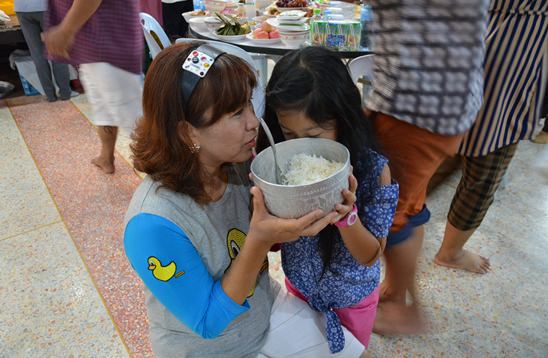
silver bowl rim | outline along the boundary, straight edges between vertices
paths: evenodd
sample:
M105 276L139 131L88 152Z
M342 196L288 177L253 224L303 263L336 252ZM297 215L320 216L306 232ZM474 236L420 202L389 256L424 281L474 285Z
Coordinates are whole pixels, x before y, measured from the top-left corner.
M347 159L341 168L327 177L319 181L312 183L297 185L284 185L280 184L272 183L261 178L254 172L253 167L253 163L259 155L270 148L270 146L264 149L252 160L250 167L250 171L253 177L257 179L260 183L267 184L272 187L289 188L300 188L308 186L315 185L322 183L332 178L337 175L343 171L348 170L350 163L350 154L348 148L344 145L334 140L323 138L296 138L294 139L286 140L282 142L275 144L280 144L295 141L299 141L305 139L319 140L326 141L334 142L340 145L345 151Z

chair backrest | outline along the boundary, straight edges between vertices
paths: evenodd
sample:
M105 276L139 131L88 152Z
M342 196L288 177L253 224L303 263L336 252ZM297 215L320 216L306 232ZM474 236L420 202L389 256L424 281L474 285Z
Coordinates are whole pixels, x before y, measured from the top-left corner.
M354 83L360 87L359 84L363 85L362 86L362 99L366 98L370 90L374 75L373 68L373 54L369 54L354 58L349 62L347 66L351 77Z
M259 75L259 69L251 54L247 52L238 46L223 42L210 40L200 40L189 38L179 38L174 42L179 43L183 43L197 41L205 42L229 54L239 57L248 63L256 73L257 77L257 85L253 91L252 98L252 102L254 107L255 113L258 117L262 117L264 113L265 103L265 97L264 86L261 82L261 79Z
M147 45L148 45L151 57L154 58L159 52L165 48L170 46L171 43L167 35L155 18L148 14L143 12L142 11L139 15L145 38Z
M360 78L364 77L370 80L374 79L373 78L373 54L368 54L370 55L365 55L357 57L351 60L348 64L348 68L353 81L357 83Z

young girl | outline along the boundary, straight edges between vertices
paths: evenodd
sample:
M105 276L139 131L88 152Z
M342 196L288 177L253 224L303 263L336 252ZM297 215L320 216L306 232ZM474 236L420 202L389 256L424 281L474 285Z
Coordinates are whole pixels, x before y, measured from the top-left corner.
M331 51L317 47L308 47L284 56L275 67L267 87L265 118L277 141L306 137L316 137L337 140L349 149L354 175L350 177L350 188L342 192L346 205L339 204L335 207L341 218L336 224L327 227L314 237L302 237L296 241L282 244L282 263L288 291L308 302L311 307L326 314L326 331L330 349L334 353L340 351L344 345L342 325L347 328L367 347L372 330L379 296L378 289L380 270L379 257L384 249L388 232L394 215L398 197L398 185L392 184L386 159L375 151L373 131L361 108L361 97L344 64ZM267 146L265 139L260 137L259 150ZM352 221L352 214L356 209L360 220Z

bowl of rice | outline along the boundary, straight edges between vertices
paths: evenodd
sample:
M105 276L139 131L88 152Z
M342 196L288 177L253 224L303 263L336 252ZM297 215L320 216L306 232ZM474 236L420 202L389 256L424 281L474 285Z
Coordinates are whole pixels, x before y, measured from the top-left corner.
M267 208L273 215L283 218L299 218L319 208L327 213L333 210L336 204L343 202L342 190L348 187L348 178L350 170L350 156L346 147L338 142L326 139L316 138L300 138L277 143L276 148L283 183L276 183L273 151L270 146L257 155L251 164L251 171L254 184L262 190Z

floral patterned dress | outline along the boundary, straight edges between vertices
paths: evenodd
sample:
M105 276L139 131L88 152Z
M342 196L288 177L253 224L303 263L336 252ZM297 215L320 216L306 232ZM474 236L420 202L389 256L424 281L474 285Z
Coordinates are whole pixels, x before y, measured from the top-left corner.
M326 315L326 331L330 350L334 353L341 351L344 347L344 335L340 321L334 309L352 306L371 294L379 284L380 276L380 259L370 267L363 266L356 261L344 244L340 235L337 230L334 244L332 257L329 268L323 272L323 263L318 244L320 235L313 237L302 237L295 241L282 245L282 263L284 272L289 282L304 295L312 308ZM360 179L356 193L358 213L362 223L375 237L380 238L387 237L396 210L399 188L397 184L385 185L379 185L380 174L387 163L387 159L372 150L366 149L356 163L354 170L356 177Z

